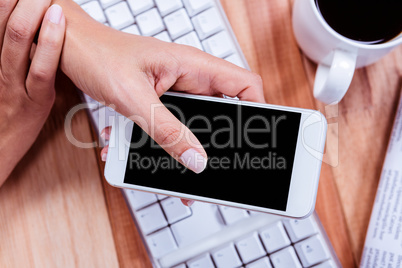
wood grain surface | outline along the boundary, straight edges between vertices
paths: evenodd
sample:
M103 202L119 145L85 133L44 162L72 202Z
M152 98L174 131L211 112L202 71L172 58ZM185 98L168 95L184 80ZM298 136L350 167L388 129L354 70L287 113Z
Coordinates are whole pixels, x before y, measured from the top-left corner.
M320 110L326 117L329 124L326 149L319 187L316 209L341 262L344 267L357 267L360 260L367 228L396 108L402 85L402 46L396 49L377 63L356 71L350 89L343 100L336 106L326 106L315 100L312 94L312 87L316 66L301 53L293 36L291 25L292 0L221 0L242 49L252 70L263 77L266 102ZM55 106L44 128L35 144L21 161L0 191L0 267L152 267L119 189L110 187L103 178L103 165L99 159L99 149L80 149L69 142L65 134L64 121L69 109L80 101L72 83L61 73L57 80L57 98ZM76 139L86 142L94 141L94 136L87 116L83 110L73 117L71 128Z

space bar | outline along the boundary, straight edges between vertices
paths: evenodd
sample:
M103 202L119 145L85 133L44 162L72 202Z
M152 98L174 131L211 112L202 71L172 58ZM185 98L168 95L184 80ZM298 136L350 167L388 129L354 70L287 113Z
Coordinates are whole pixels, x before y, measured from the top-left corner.
M201 254L221 245L228 243L239 237L247 234L257 230L273 222L277 221L280 217L267 214L259 214L254 216L247 219L243 220L224 229L212 235L183 248L166 255L159 259L159 262L162 267L170 267L181 263L200 254Z

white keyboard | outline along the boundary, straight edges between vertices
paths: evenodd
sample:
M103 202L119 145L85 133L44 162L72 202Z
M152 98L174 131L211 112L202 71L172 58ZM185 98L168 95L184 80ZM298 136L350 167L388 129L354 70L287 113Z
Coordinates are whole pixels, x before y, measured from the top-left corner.
M195 268L233 268L237 267L256 268L283 267L287 268L296 267L335 268L341 266L320 222L316 213L304 220L289 219L277 216L199 202L194 203L191 208L183 206L180 199L132 190L122 190L135 222L142 237L154 267ZM127 33L154 37L164 41L193 46L213 55L227 60L243 68L249 68L218 0L74 0L89 14L96 20L104 24ZM120 116L110 108L104 106L84 94L84 98L89 107L89 114L94 125L99 134L103 128L110 125L115 116Z

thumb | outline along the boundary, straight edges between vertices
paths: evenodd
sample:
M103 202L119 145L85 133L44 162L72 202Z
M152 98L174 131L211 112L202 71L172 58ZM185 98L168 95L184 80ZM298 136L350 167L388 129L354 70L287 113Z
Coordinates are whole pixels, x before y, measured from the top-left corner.
M159 99L159 98L153 88L141 96L141 102L136 108L136 114L141 116L139 121L137 116L131 119L137 124L156 142L170 155L186 167L196 173L200 173L205 169L207 161L207 154L199 141L191 131L179 120L169 110ZM178 110L177 106L172 108Z

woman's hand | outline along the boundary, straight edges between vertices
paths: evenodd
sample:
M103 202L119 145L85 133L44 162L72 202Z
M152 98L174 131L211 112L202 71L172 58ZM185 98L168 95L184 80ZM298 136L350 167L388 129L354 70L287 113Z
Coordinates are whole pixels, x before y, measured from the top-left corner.
M257 75L223 60L212 56L193 47L164 42L151 37L143 37L120 32L96 22L77 8L69 7L67 34L61 62L62 69L79 88L93 98L107 105L112 105L116 111L133 120L173 157L195 172L201 172L205 167L207 157L206 153L195 136L172 114L161 104L159 97L169 89L194 94L218 96L226 95L232 97L236 96L243 100L259 102L264 102L261 78Z
M57 5L49 7L49 1L14 1L4 1L0 6L0 49L1 53L0 64L0 154L0 186L4 182L19 161L31 146L38 135L50 111L55 99L54 81L59 63L65 32L65 19L61 7ZM33 45L33 40L41 24L41 29L37 45Z

